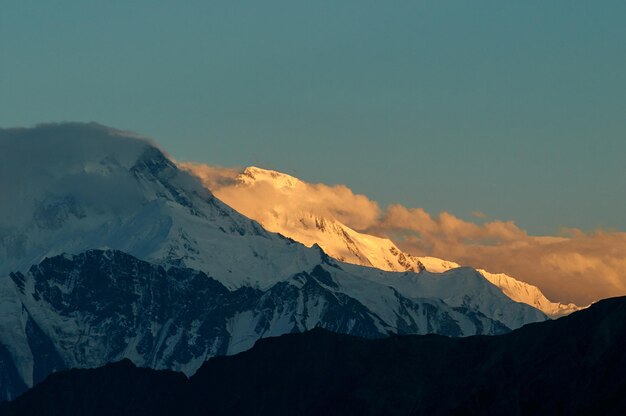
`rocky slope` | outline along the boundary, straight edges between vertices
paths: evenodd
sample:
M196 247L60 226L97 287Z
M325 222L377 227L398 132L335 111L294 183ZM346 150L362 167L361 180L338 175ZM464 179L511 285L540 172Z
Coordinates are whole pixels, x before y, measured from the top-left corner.
M286 335L260 341L252 349L238 355L211 359L189 380L175 373L137 368L128 360L92 370L73 370L53 375L17 400L0 407L0 413L7 415L41 414L60 415L135 415L152 414L224 415L239 414L274 415L448 415L452 414L515 415L546 415L565 414L618 415L626 413L626 356L622 350L626 340L626 297L601 301L587 309L557 320L530 325L502 336L486 337L450 338L432 335L395 337L373 340L336 334L319 329L307 333Z
M0 319L7 330L1 336L5 352L0 358L3 380L2 398L12 398L53 372L67 368L87 368L101 366L108 362L128 358L138 365L161 369L173 369L191 375L210 357L237 353L248 349L260 338L322 327L332 331L372 338L384 337L390 334L435 333L452 336L505 333L510 329L497 320L489 318L469 305L453 307L435 297L404 296L393 288L355 280L353 276L338 269L336 264L323 260L309 271L302 271L264 290L246 286L231 290L203 272L179 267L165 267L146 262L119 251L107 250L91 250L78 255L61 255L46 259L25 273L11 273L9 277L13 292L12 309ZM367 296L375 294L380 305L368 305ZM351 287L360 285L360 292L355 294Z

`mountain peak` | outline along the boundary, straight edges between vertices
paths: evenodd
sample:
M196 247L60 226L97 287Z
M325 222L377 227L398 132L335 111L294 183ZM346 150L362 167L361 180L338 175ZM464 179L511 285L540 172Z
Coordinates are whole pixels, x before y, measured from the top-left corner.
M252 166L245 169L237 178L238 184L245 185L237 191L246 192L246 189L261 185L267 187L258 189L263 198L238 198L230 196L229 201L235 209L242 209L249 217L259 221L267 230L287 236L308 246L318 245L330 256L340 261L390 271L401 272L408 271L419 272L423 270L441 273L461 266L455 262L432 257L421 257L402 251L391 239L358 231L336 218L334 214L341 205L332 192L323 198L317 198L312 185L297 178L277 171ZM479 270L482 276L497 287L512 300L533 306L553 317L565 315L579 309L578 305L556 303L548 300L537 287L527 284L507 275L490 273L484 270ZM275 193L270 196L267 186Z
M253 166L245 168L243 172L238 177L239 182L248 185L252 185L259 182L269 182L276 188L294 188L303 182L302 181L294 177L287 174L272 170L265 169Z

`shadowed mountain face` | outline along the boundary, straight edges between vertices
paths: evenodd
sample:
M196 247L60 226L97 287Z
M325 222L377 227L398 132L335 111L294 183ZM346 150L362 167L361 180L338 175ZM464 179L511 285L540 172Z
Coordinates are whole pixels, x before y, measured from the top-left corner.
M259 415L318 414L424 414L625 414L626 403L626 298L615 298L599 302L588 309L558 320L529 325L505 335L492 337L449 338L435 335L419 336L401 336L372 340L331 333L318 329L302 334L291 334L259 341L252 349L234 356L210 359L190 380L176 373L135 368L128 360L91 370L73 370L55 374L13 402L3 405L2 415L48 414L53 415L164 414L255 414Z
M1 400L14 398L53 372L70 368L92 368L126 358L138 365L159 369L171 369L191 375L210 357L238 353L251 347L259 338L309 330L316 327L367 338L379 338L392 333L404 334L434 332L450 336L462 335L461 323L467 321L482 333L494 334L508 332L505 326L469 309L451 308L437 299L410 299L392 292L403 313L391 321L384 321L356 299L338 290L342 281L329 273L336 267L323 261L309 272L304 271L265 290L247 287L231 290L202 272L191 269L156 265L116 250L90 250L79 255L61 255L46 259L25 273L11 273L8 279L13 288L16 315L12 331L0 335L13 337L9 344L14 354L0 348Z

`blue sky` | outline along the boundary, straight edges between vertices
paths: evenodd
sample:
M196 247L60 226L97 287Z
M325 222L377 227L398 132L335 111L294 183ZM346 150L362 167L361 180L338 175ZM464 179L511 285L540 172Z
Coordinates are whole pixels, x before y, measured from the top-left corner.
M311 182L342 183L384 204L397 202L436 213L445 210L467 219L472 211L483 211L492 219L513 220L533 233L552 233L561 226L626 229L626 17L626 1L389 1L217 1L63 1L47 2L0 0L0 127L25 126L51 121L93 121L153 137L177 159L229 166L258 165L288 172Z

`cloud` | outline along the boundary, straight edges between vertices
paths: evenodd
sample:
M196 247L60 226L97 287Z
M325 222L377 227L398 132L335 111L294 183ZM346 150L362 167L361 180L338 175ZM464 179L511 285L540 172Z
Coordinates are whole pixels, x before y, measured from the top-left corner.
M458 263L488 270L492 272L503 272L539 287L550 300L586 304L602 298L626 294L626 233L611 231L598 231L587 233L574 229L564 230L557 236L532 236L512 222L492 221L481 226L457 218L447 213L441 213L437 219L420 210L411 210L396 206L388 210L381 224L369 232L390 237L405 251L418 255L428 255L452 260Z
M552 300L585 304L602 298L626 294L626 233L600 230L589 233L576 229L564 229L556 236L534 236L511 221L492 221L481 225L460 219L445 211L435 218L420 208L407 208L400 205L391 205L385 212L379 224L366 231L391 238L405 251L418 255L427 255L452 260L458 263L488 270L492 272L503 272L539 287Z
M92 206L104 205L122 209L138 199L138 194L132 183L123 180L126 171L149 146L154 146L152 142L133 133L116 130L94 123L49 123L30 128L0 129L0 202L0 226L17 227L32 221L31 207L44 203L47 198L63 198L67 196L78 195L88 199L87 203ZM119 180L111 179L111 175L121 175Z
M377 203L363 195L355 194L347 187L343 185L330 186L322 184L310 184L282 174L282 176L292 181L294 186L287 188L277 188L269 182L264 180L258 180L251 186L242 186L236 179L238 175L242 173L242 169L223 168L191 163L179 163L178 166L193 173L201 179L204 185L223 201L245 215L264 223L280 214L307 212L322 216L333 217L342 222L351 224L355 229L363 229L375 224L381 216L381 211Z
M178 162L178 167L191 172L198 177L207 188L211 190L217 190L226 188L237 184L236 178L241 173L240 169L222 167L218 166L211 166L203 164L190 163L186 162Z
M470 214L474 217L479 219L483 219L487 218L487 214L484 213L480 211L474 211Z
M446 211L434 216L422 209L393 204L383 209L375 202L363 195L355 194L345 185L310 184L300 181L294 187L281 189L262 181L250 186L241 186L236 179L241 170L194 164L180 164L184 168L190 170L202 179L203 183L225 202L244 214L266 225L285 213L310 212L320 215L333 217L355 230L392 239L400 248L412 254L437 257L497 273L502 272L537 286L553 301L572 302L585 305L602 298L626 294L626 232L600 230L588 233L576 229L562 229L557 235L543 236L531 235L512 221L490 221L480 224L462 219ZM484 214L472 216L484 219Z

